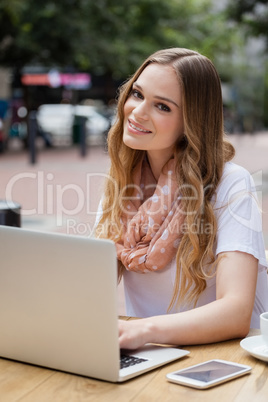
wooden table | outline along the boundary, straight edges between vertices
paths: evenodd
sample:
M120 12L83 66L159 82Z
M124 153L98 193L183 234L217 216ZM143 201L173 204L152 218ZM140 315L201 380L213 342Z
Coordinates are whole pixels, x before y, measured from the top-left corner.
M182 359L124 383L116 384L105 382L16 362L0 358L0 402L56 402L60 401L65 402L91 401L118 402L138 401L145 402L157 401L162 402L174 401L187 402L201 401L226 402L268 402L268 363L255 359L242 349L239 344L240 340L233 340L215 344L185 347L192 353ZM198 390L167 382L165 375L170 372L214 358L223 359L250 365L252 369L252 373L207 390ZM259 334L258 330L251 330L249 336Z

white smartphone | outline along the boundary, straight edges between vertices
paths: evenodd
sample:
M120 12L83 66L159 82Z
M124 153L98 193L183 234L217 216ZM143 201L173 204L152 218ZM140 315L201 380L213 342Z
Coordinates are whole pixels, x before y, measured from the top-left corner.
M205 389L214 386L232 379L243 375L251 371L251 367L249 366L227 361L223 360L214 359L206 362L189 367L188 368L173 372L166 375L167 380L171 382L192 387L201 389Z

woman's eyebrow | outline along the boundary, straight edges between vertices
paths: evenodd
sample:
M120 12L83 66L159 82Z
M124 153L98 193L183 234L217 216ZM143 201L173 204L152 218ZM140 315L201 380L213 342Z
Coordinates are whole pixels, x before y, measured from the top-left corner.
M179 108L179 105L177 103L170 99L162 96L159 96L155 95L154 97L157 99L168 102L173 104L177 107ZM142 92L142 87L136 82L134 82L133 85L134 86L141 90Z

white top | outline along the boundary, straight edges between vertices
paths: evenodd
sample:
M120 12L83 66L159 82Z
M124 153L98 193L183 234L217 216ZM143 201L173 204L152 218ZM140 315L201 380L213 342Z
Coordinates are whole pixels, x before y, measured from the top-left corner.
M258 277L254 308L251 321L251 328L259 328L259 315L268 309L267 265L262 230L261 214L258 205L254 183L249 173L243 168L229 161L225 166L223 176L214 196L214 209L218 224L218 230L215 247L216 253L231 251L239 251L251 254L258 260ZM166 314L173 292L176 270L176 264L175 259L162 270L144 274L128 271L124 271L124 284L126 304L126 313L130 316L145 317ZM197 307L210 303L216 299L216 276L207 281L207 287L198 299ZM184 305L182 309L175 307L169 312L172 313L193 309L192 305Z

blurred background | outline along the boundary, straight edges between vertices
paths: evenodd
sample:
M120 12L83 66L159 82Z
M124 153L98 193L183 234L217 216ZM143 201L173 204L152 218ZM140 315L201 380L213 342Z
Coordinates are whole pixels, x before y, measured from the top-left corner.
M109 165L105 144L107 134L115 115L118 88L135 70L148 55L163 47L184 47L199 51L213 61L221 77L226 131L237 149L236 160L258 178L258 187L262 200L265 241L268 249L268 222L266 214L266 179L268 175L268 14L268 1L238 0L160 0L59 0L55 1L33 0L0 0L0 199L11 198L22 205L22 226L89 235L101 192L101 185ZM69 219L74 219L72 226Z
M116 93L119 85L127 79L147 56L160 48L178 46L197 50L212 59L220 74L223 88L226 130L230 133L256 132L268 127L268 61L267 56L268 34L268 1L238 0L170 0L165 2L158 0L59 0L55 1L27 0L0 0L0 92L1 148L7 148L6 140L16 136L27 146L29 116L31 111L37 111L39 134L47 146L76 141L74 126L80 123L74 116L84 116L86 120L86 132L95 136L106 131L113 116ZM81 105L78 110L74 105Z

